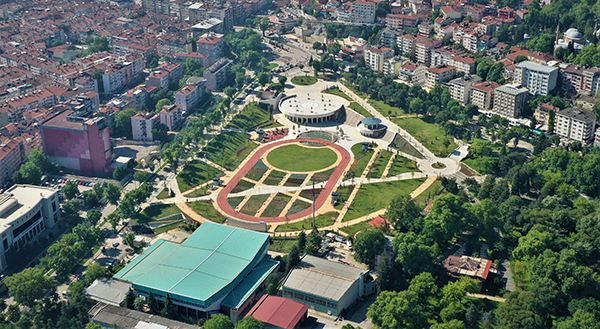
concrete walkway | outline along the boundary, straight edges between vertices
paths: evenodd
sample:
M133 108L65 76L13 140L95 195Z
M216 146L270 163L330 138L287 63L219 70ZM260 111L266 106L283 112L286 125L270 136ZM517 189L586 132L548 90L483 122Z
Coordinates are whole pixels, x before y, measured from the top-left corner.
M506 300L506 298L491 296L480 294L467 293L467 296L476 298L481 299L486 299L498 302L505 302Z

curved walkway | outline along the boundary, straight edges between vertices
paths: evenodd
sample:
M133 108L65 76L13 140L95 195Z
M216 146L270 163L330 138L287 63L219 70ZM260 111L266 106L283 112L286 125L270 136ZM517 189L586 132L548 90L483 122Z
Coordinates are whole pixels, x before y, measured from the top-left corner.
M283 140L270 144L258 149L252 156L238 171L222 190L219 193L217 197L217 205L223 213L231 217L241 220L253 222L265 222L272 223L296 220L308 216L312 211L312 207L290 216L284 217L256 217L236 212L229 204L227 199L229 194L238 183L248 172L261 157L274 147L300 142L311 142L320 143L333 148L341 155L341 161L338 166L325 185L315 202L315 208L319 209L325 204L329 196L334 189L348 167L352 158L349 152L343 147L334 143L316 139L300 138L302 139Z

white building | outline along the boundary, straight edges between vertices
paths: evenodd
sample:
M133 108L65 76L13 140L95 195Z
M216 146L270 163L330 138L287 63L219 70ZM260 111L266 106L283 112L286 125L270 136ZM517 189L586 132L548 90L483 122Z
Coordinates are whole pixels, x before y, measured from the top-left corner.
M371 1L364 1L360 0L352 3L351 16L352 14L352 23L374 23L375 21L376 3Z
M390 59L394 56L394 52L391 48L385 47L372 47L367 50L365 58L365 62L368 67L375 71L383 72L384 68L384 64L386 60Z
M470 102L471 96L471 90L473 86L481 82L482 80L479 76L475 75L464 75L463 77L457 78L450 81L450 85L451 97L464 105Z
M478 106L480 111L489 111L492 109L494 94L494 90L500 86L499 84L493 81L487 81L479 84L475 85L471 88L471 104Z
M160 124L160 118L159 114L151 112L139 112L131 118L132 131L133 139L143 141L153 141L152 129L153 129Z
M540 64L530 61L524 61L516 65L514 72L514 82L527 88L532 95L540 95L544 96L549 94L556 86L559 70L558 68Z
M196 105L199 99L198 92L198 88L192 85L186 85L175 93L175 103L181 107L182 111L186 112L192 108Z
M529 91L527 88L516 85L507 84L499 87L494 90L494 97L492 111L496 114L509 118L515 118L520 117L528 97Z
M556 114L556 121L555 132L561 137L570 141L578 141L586 144L590 144L594 141L594 136L596 119L595 115L590 111L580 108L568 108L561 111Z
M0 231L2 242L0 249L0 269L5 270L8 265L5 254L6 252L14 247L16 251L43 233L46 229L54 226L61 219L60 214L60 210L57 190L45 187L26 185L14 185L0 195Z

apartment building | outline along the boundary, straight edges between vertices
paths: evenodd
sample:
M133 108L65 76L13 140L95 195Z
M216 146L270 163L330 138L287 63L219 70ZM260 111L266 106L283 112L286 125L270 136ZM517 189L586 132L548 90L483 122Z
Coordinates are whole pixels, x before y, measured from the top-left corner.
M407 34L402 36L397 39L398 48L399 48L402 55L409 54L411 60L415 61L416 55L416 48L417 42L424 41L422 40L427 40L427 37L416 35Z
M200 37L196 43L197 45L197 52L206 55L209 59L211 64L215 62L222 57L223 47L224 43L222 39L223 35L221 34L217 34L213 32L210 32Z
M180 105L176 104L171 104L173 105L164 106L160 113L159 112L160 118L160 123L165 125L169 127L169 130L173 131L182 123L183 117L182 109ZM190 87L189 85L185 87Z
M569 141L578 141L586 144L590 144L593 142L595 129L596 119L595 115L590 111L581 108L573 107L559 111L556 115L556 121L555 130L556 134Z
M371 1L364 1L360 0L352 3L351 11L352 23L365 23L367 24L376 22L375 21L376 3Z
M451 95L452 99L456 100L464 105L469 104L471 97L471 90L473 86L479 84L482 80L479 76L475 75L464 75L464 76L454 79L450 81L450 87Z
M209 92L218 89L226 82L229 77L230 68L232 61L226 58L221 58L216 62L204 71L203 77L207 80L207 89Z
M559 108L545 103L541 103L535 110L534 113L534 117L537 123L543 125L547 125L549 121L550 113L552 110L555 114L559 112L560 110Z
M539 95L544 96L549 94L556 86L559 70L558 68L540 64L530 61L524 61L516 65L514 72L514 83L521 85L529 89L529 92L533 95Z
M141 141L153 141L152 129L156 128L160 123L160 115L156 113L150 112L137 112L131 119L132 131L133 139Z
M416 42L415 51L416 62L430 67L431 59L431 53L432 49L439 48L442 44L442 40L434 40L427 39Z
M494 90L494 98L492 110L493 113L509 118L516 118L520 117L524 108L529 95L529 91L527 88L517 85L512 85L508 84L499 87Z
M456 72L456 67L452 66L441 65L439 66L427 68L426 73L426 78L425 87L433 88L437 84L446 82L450 80L455 76Z
M169 84L178 83L183 76L183 68L181 64L177 63L164 63L153 70L153 71L146 79L147 85L167 89Z
M400 30L387 27L381 31L380 41L383 46L391 48L395 44L397 44L398 40L398 38L402 36L403 32Z
M417 27L419 20L417 17L411 15L397 14L387 14L386 19L386 27L394 29L407 29Z
M494 90L500 86L498 83L491 81L490 82L486 81L472 86L471 91L471 98L470 103L478 106L479 110L486 112L491 111L493 104Z
M594 67L588 68L584 68L569 64L564 64L561 77L562 79L562 89L572 94L580 93L581 94L594 96L598 92L600 83L600 68Z
M381 46L379 47L371 47L366 51L365 60L366 65L374 71L383 72L384 66L385 61L392 58L394 55L394 51L390 48Z
M6 187L9 182L13 174L18 171L22 163L25 158L25 146L22 139L17 137L4 142L0 146L0 188Z

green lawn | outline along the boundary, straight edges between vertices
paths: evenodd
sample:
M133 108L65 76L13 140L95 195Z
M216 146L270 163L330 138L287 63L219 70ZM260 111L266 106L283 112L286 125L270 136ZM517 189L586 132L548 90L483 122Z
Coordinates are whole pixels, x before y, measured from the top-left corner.
M341 81L342 84L357 95L358 96L363 99L366 99L368 96L368 94L358 91L352 84L347 82L348 81Z
M394 138L390 146L398 150L423 160L424 156L418 151L399 134L397 133Z
M344 201L348 200L349 197L355 187L355 185L348 185L350 186L337 187L339 188L335 191L340 194L340 197L334 208L339 210L343 209Z
M180 213L182 211L174 204L162 204L150 206L146 208L140 213L135 216L132 220L133 222L144 223L148 223L154 221L159 220L166 217Z
M162 200L167 199L171 197L169 194L169 190L168 188L164 188L157 196L157 199Z
M185 195L187 197L198 197L210 194L209 191L209 189L210 185L205 185L204 187L200 188L197 189Z
M352 102L349 107L353 110L362 115L365 117L373 117L373 115L369 112L362 106L356 102Z
M308 229L312 228L312 217L298 222L286 224L279 225L276 229L277 232L296 231L301 230ZM332 211L315 217L315 226L318 228L329 226L333 224L338 217L339 213L335 211Z
M360 177L364 171L373 154L373 150L371 149L364 153L362 151L363 146L362 143L358 143L353 145L351 149L353 153L354 157L354 161L349 170L349 173L353 173L354 177Z
M201 155L205 155L210 160L231 171L235 169L243 159L245 159L254 149L258 147L258 144L250 140L248 135L244 133L239 133L232 132L228 133L224 133L217 136L205 147Z
M228 198L228 202L230 206L234 209L238 208L237 207L241 202L244 198L245 197L230 197L232 198Z
M176 178L181 192L184 192L188 190L204 183L212 179L216 176L219 177L223 175L221 171L199 160L193 160L183 168L183 170L178 174Z
M330 169L313 174L310 180L314 180L316 182L320 182L329 180L330 177L337 168L336 169L335 167ZM308 181L307 186L312 185L312 182Z
M235 128L245 130L251 130L259 126L266 124L271 120L269 111L260 109L256 103L250 103L238 114L234 117L230 123L225 127L230 128Z
M372 227L372 226L367 223L369 222L363 222L349 226L340 228L340 230L350 235L351 236L355 236L356 233L360 231L366 230Z
M381 178L387 166L392 155L391 151L384 150L380 150L372 164L367 175L368 178Z
M273 198L261 215L263 217L279 217L279 216L287 204L291 199L291 197L280 193Z
M381 101L371 99L367 102L371 105L380 113L385 116L398 116L405 115L405 113L403 109L396 107L391 106Z
M274 238L268 248L268 250L278 252L285 253L289 253L292 249L297 243L297 239L278 239Z
M434 199L437 195L441 194L444 190L444 189L440 180L438 179L432 184L424 191L418 196L414 199L416 203L423 206L427 205L428 202Z
M337 154L331 149L326 147L320 148L305 147L298 145L286 145L276 148L268 153L267 160L272 166L282 170L296 172L303 172L314 171L326 168L334 164L337 159Z
M351 102L353 101L351 97L346 94L338 88L336 87L328 89L322 92L334 95L339 96Z
M279 65L276 63L271 63L264 68L267 70L271 70L278 67Z
M391 167L389 172L387 176L390 177L398 175L403 173L410 172L417 172L418 170L416 166L416 162L406 158L399 155L396 155L394 159Z
M275 170L274 170L270 172L270 173L267 177L263 182L265 185L269 185L276 186L280 184L283 178L286 174L286 173L281 171Z
M344 222L361 217L386 207L391 203L392 199L399 195L408 195L425 181L425 178L415 179L389 182L385 182L370 184L362 184L357 194L343 219Z
M481 174L495 174L495 165L498 160L494 157L483 156L478 158L472 159L474 158L466 158L462 160L465 164L472 168Z
M258 210L263 204L267 199L269 196L269 194L263 194L261 195L254 195L250 197L250 198L244 205L240 210L241 213L246 214L252 216L254 216Z
M189 203L188 204L195 212L204 217L212 221L219 223L223 223L228 218L223 215L215 209L211 201L198 201Z
M416 139L437 156L442 157L446 157L457 148L457 144L453 140L452 136L450 136L443 131L442 128L435 124L433 117L417 118L412 117L408 118L392 119L392 121L405 130Z
M291 79L291 82L297 85L306 86L315 84L318 80L316 77L310 76L296 76Z

